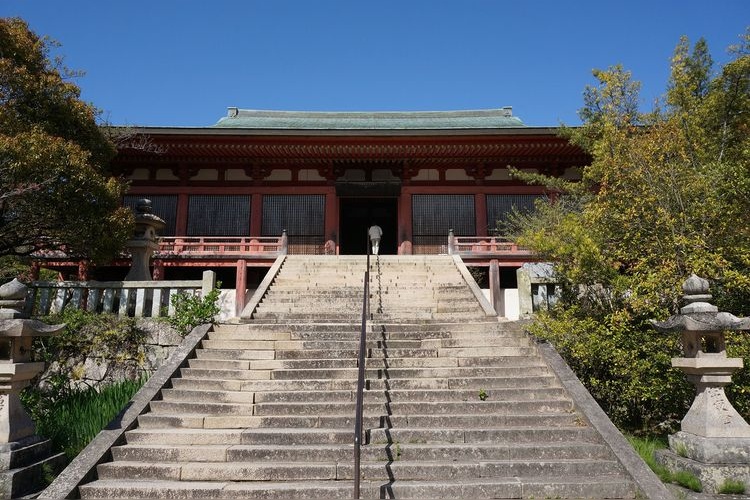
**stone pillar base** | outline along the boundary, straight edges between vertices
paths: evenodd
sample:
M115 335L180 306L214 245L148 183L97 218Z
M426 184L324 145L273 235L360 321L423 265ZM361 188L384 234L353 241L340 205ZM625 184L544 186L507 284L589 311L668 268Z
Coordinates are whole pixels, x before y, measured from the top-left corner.
M687 432L681 431L669 436L670 449L676 454L705 464L744 464L750 466L750 438L732 437L721 438L700 436Z
M0 444L0 498L16 498L37 493L46 487L45 474L57 475L67 465L67 459L63 453L54 454L52 450L51 441L37 436L31 436L18 441Z
M715 463L711 464L703 463L684 457L680 456L669 450L656 450L655 455L657 461L671 471L686 471L695 475L701 482L704 493L717 493L724 483L728 480L739 481L744 483L747 490L750 490L750 464L723 464Z

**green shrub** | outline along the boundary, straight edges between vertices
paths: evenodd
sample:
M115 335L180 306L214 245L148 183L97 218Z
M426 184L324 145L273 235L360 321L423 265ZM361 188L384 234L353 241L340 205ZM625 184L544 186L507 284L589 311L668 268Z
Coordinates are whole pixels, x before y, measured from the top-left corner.
M69 460L73 458L121 411L147 379L144 377L134 381L127 380L100 387L81 390L71 390L66 394L56 398L49 397L48 393L35 388L28 388L21 393L21 399L35 423L38 434L51 440L55 449L64 451Z
M623 314L613 314L603 320L592 317L579 317L575 305L566 310L555 310L554 315L540 314L536 322L528 327L531 333L552 343L612 420L621 429L640 435L660 435L676 430L694 398L694 389L680 370L672 368L670 358L681 355L678 336L659 335L645 320L638 321Z
M203 297L182 292L172 296L171 300L175 310L175 314L168 319L169 323L183 336L187 335L192 329L201 324L211 324L215 323L215 317L219 314L220 310L218 302L220 292L219 288L220 284Z

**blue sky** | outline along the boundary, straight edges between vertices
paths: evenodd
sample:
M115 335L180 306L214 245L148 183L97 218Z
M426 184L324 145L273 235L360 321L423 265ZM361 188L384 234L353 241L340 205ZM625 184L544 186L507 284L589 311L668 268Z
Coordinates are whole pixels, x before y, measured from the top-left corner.
M626 1L386 0L0 0L0 16L19 16L28 21L32 29L60 41L67 66L87 72L78 82L83 98L96 104L113 124L172 126L210 126L226 113L226 107L291 110L437 110L497 108L509 105L527 125L544 126L579 123L576 114L585 85L594 83L590 70L621 63L643 82L642 99L645 108L666 89L670 55L682 34L694 41L705 36L717 64L727 60L726 50L750 24L750 0L630 0Z

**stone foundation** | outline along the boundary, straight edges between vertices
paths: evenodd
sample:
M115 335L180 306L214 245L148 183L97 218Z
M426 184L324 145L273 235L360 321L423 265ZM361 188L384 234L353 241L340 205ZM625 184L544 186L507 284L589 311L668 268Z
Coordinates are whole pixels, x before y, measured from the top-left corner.
M704 493L718 493L723 484L728 480L739 481L745 484L746 490L750 491L750 464L732 464L710 463L712 464L701 463L686 457L679 456L670 450L657 450L655 454L657 461L672 471L686 471L695 475L701 482Z

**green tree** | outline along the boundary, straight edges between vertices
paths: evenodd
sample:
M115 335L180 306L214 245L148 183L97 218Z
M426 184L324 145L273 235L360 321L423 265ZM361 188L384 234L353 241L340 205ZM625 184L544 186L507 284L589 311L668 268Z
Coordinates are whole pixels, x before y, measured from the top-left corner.
M650 326L649 319L663 319L680 308L681 283L692 272L710 279L718 307L736 314L750 314L750 130L750 35L744 34L741 44L731 49L734 58L716 73L705 41L700 40L691 49L687 38L679 41L672 60L670 81L664 99L647 114L637 109L639 84L620 66L593 72L599 83L584 90L583 126L563 131L571 141L589 150L593 162L583 170L581 183L551 182L537 175L526 180L546 183L560 193L556 203L540 203L534 215L516 217L516 238L556 264L565 293L559 309L544 317L533 327L536 333L552 340L617 423L633 430L652 431L683 416L693 394L681 373L671 368L668 358L679 353L678 341L657 334ZM750 395L743 393L741 382L748 380L747 369L737 376L732 396L744 416L750 416ZM750 356L750 342L732 337L730 344L735 356Z
M35 35L23 20L15 18L0 18L0 255L28 255L39 250L62 249L73 255L98 261L111 257L119 250L130 232L132 217L129 211L120 207L119 202L126 186L122 181L108 176L107 167L115 152L114 146L97 122L98 112L92 105L81 100L79 88L70 80L79 75L65 68L60 59L50 60L50 51L54 44L50 39Z

